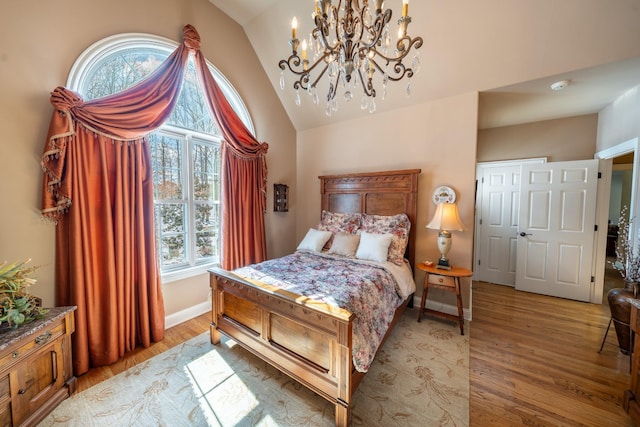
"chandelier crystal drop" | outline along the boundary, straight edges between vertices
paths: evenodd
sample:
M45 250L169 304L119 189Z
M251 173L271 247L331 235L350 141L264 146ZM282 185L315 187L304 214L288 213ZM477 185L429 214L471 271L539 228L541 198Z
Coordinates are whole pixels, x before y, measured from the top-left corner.
M315 0L315 10L313 14L314 26L308 38L303 37L302 42L297 38L298 23L295 16L292 21L292 36L289 42L293 52L288 58L278 61L281 70L280 87L284 89L284 72L287 68L294 76L293 87L296 91L295 97L296 105L301 103L299 89L306 90L316 104L320 103L316 88L324 77L327 81L326 104L325 112L329 116L338 110L336 95L339 90L343 92L343 101L348 102L353 98L355 90L361 88L363 98L361 109L375 112L376 83L382 85L382 101L387 93L387 83L412 77L421 68L417 50L424 44L421 37L412 38L406 32L411 19L408 13L408 0L402 0L402 14L398 21L397 39L393 47L392 32L389 27L393 11L384 8L384 0L338 0L336 5L330 0ZM413 51L411 66L404 65L403 60ZM408 82L407 93L411 92L411 86Z

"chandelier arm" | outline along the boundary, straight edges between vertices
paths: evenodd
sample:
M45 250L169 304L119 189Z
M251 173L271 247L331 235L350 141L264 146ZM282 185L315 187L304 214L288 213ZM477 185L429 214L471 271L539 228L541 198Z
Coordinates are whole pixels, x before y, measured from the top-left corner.
M295 52L291 55L290 55L288 59L284 60L284 59L279 61L279 67L281 70L285 70L285 67L295 74L301 75L300 74L302 73L295 70L294 67L300 67L301 63L301 60L299 56Z
M294 74L300 76L305 74L309 74L319 65L323 62L327 65L327 61L324 61L325 58L331 54L331 52L325 53L319 58L310 66L305 69L300 69L302 62L301 58L296 53L291 55L287 60L283 60L279 61L279 68L284 71L286 67ZM325 68L326 71L326 65Z
M371 59L371 63L380 73L384 75L385 74L385 70L379 65L375 57ZM390 61L386 61L388 62L384 65L388 65Z
M319 81L326 72L328 68L328 63L327 65L326 62L324 67L312 84L312 87L316 87ZM316 65L318 64L314 64L314 66Z
M423 42L422 37L416 37L412 39L410 36L405 35L405 36L397 40L396 46L398 51L403 53L397 59L402 59L408 55L412 48L418 49L422 46ZM404 44L408 41L408 45Z
M321 15L319 14L314 17L316 27L313 29L312 34L316 40L319 36L323 49L326 51L328 50L333 51L337 48L338 44L337 40L335 46L331 46L327 38L329 32L329 28L328 21Z
M333 50L340 47L341 43L340 44L341 39L338 32L340 19L339 21L339 10L341 6L343 0L339 0L338 5L336 6L332 6L331 9L331 14L333 15L333 19L335 23L335 31L336 43L335 47L330 48ZM327 32L327 36L329 33L329 29L330 25L328 25ZM328 24L331 21L327 21Z
M408 68L399 60L389 59L381 55L381 57L387 60L385 66L392 64L393 75L388 74L386 70L379 65L376 57L370 59L371 63L381 74L386 75L387 78L392 81L398 81L405 77L411 78L414 74L413 68Z
M342 73L340 70L337 74L334 82L330 82L329 86L329 90L327 94L327 102L330 102L334 97L335 99L338 83L338 82Z
M328 68L326 61L322 61L326 54L320 58L309 68L300 70L301 60L296 54L292 54L288 59L279 61L279 67L282 71L288 68L290 72L299 77L294 81L293 86L295 90L301 88L307 91L311 77L311 71L324 62L325 66L315 80L311 85L315 87Z
M371 96L375 97L375 90L370 79L365 79L363 76L362 72L359 68L358 71L358 75L360 79L362 85L363 91L366 95L371 97Z
M390 9L387 9L384 13L378 14L370 27L368 27L369 31L373 31L374 36L374 40L369 44L363 44L370 48L378 44L379 41L382 36L385 27L391 19L392 14Z
M298 80L294 81L293 87L297 90L298 89L302 88L303 90L307 90L309 81L309 77L310 77L308 73L303 73Z
M365 93L369 93L371 97L375 98L376 96L376 92L373 86L372 79L368 79L367 86L367 90L365 90Z
M399 55L394 57L385 55L376 48L374 47L369 50L374 52L377 57L384 58L388 63L393 62L398 62L403 60L410 53L412 49L416 50L422 46L423 42L422 37L418 37L411 39L408 35L398 41L397 45L405 47L402 50L398 49ZM407 49L404 43L406 41L410 42ZM365 50L364 48L360 48L361 51Z
M415 74L411 68L407 68L402 62L398 62L393 65L392 70L393 68L394 75L387 74L387 78L392 81L398 81L405 77L405 75L410 78Z

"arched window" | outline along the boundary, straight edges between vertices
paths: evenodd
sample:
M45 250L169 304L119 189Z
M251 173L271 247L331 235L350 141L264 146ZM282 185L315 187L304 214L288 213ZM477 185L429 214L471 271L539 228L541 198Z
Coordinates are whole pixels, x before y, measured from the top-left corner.
M210 111L199 83L193 61L189 60L180 96L169 120L149 137L154 183L154 208L160 268L165 282L198 274L220 261L220 146L222 135ZM82 53L73 66L66 87L81 94L85 100L95 99L122 91L138 83L150 74L177 48L178 44L168 39L146 34L120 34L98 41ZM230 83L214 66L208 63L209 69L237 114L251 132L255 133L249 114L242 100Z

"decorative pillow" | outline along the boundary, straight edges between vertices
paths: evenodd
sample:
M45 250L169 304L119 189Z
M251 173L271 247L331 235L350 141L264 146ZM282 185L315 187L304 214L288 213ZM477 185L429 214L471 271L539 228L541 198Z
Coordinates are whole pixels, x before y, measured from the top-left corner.
M393 238L393 235L389 234L374 234L363 231L360 235L360 242L356 254L356 258L365 260L369 260L379 262L387 261L389 248Z
M360 235L356 234L349 234L340 232L333 235L333 242L328 252L330 254L339 255L352 258L355 256L360 240Z
M318 230L329 231L333 233L341 232L351 234L355 234L360 227L362 214L358 213L336 213L323 210L321 216L321 221L317 228ZM325 249L327 249L331 246L333 239L333 235L325 245Z
M389 248L388 259L395 264L402 265L406 249L408 242L411 225L410 221L407 215L403 213L395 215L387 216L363 214L361 222L361 229L366 232L380 234L393 234L393 239Z
M325 244L333 234L329 231L323 231L310 228L304 238L298 246L297 249L300 250L307 250L311 251L320 252Z

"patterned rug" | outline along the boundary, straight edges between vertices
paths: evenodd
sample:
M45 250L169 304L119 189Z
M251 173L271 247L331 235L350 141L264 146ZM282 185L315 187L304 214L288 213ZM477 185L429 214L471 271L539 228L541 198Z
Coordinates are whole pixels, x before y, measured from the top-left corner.
M207 332L63 401L39 426L297 426L334 426L334 406L327 401L271 367L230 340L223 340L219 346L211 346ZM416 322L417 312L416 308L407 310L378 355L354 396L352 426L468 426L469 376L468 334L461 337L457 324L423 317L421 324Z

